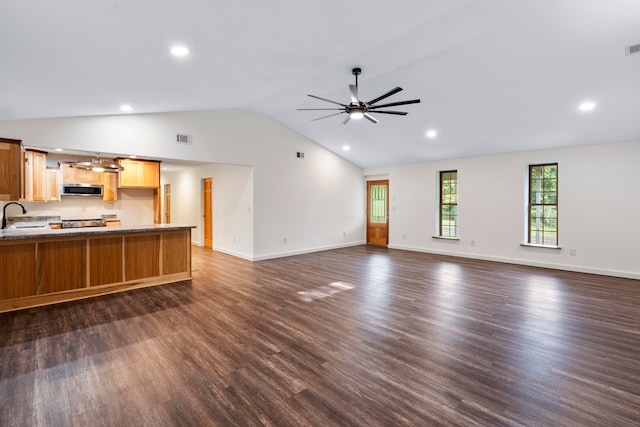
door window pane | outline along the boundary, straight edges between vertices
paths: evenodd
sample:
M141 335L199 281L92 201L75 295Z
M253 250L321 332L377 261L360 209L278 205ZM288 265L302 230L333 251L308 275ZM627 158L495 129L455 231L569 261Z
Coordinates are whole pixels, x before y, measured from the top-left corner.
M387 210L386 208L387 204L386 200L387 194L387 189L386 185L372 185L370 188L370 222L375 223L387 223Z

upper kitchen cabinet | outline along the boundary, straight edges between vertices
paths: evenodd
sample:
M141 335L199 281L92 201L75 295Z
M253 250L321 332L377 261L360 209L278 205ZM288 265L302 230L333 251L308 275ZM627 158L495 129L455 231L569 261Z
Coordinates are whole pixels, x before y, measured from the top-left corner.
M47 201L47 168L46 163L47 153L41 151L28 149L24 153L24 200L29 201Z
M160 161L119 158L117 161L124 169L118 173L119 177L118 188L160 188Z
M46 201L61 201L60 187L61 185L61 172L59 168L47 167L46 172L47 176L46 197Z
M73 163L68 163L60 162L60 165L62 173L62 181L65 183L99 184L103 184L103 173L85 169L81 169L72 167Z
M118 173L113 173L105 172L102 173L103 177L103 201L117 201L118 197L117 188L118 190Z
M13 139L0 138L0 201L18 201L21 197L22 169L21 141Z

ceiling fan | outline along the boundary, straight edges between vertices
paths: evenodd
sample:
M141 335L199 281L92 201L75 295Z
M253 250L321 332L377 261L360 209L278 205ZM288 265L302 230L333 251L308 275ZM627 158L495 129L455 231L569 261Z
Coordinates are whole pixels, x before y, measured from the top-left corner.
M366 102L362 102L358 97L358 76L363 71L359 68L353 68L352 73L355 77L355 85L349 85L351 100L350 104L346 104L309 94L308 96L314 98L341 106L341 108L307 108L297 109L301 111L338 110L339 112L311 120L314 121L345 113L348 115L343 122L345 125L351 119L357 120L363 117L374 123L378 123L377 119L371 115L373 113L399 115L405 116L408 112L383 110L378 110L382 108L409 104L420 103L420 99L416 99L389 103L378 105L373 105L390 96L403 90L401 87L397 87L370 101Z

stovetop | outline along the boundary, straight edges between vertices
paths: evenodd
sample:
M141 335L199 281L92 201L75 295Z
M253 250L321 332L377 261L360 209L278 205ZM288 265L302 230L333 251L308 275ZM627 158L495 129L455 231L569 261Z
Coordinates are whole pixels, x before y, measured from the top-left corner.
M102 227L106 226L104 219L83 219L81 220L65 220L61 221L62 228L75 228L96 227Z

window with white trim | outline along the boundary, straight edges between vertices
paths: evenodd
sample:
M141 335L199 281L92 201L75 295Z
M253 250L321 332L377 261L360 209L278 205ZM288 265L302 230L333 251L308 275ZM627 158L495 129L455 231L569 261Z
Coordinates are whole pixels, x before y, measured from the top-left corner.
M449 171L440 171L440 181L439 185L440 189L439 204L439 227L438 236L442 237L457 238L458 234L457 231L458 227L457 212L457 170L451 170Z
M549 164L529 165L528 218L528 243L537 245L548 246L558 246L558 163L551 163Z

